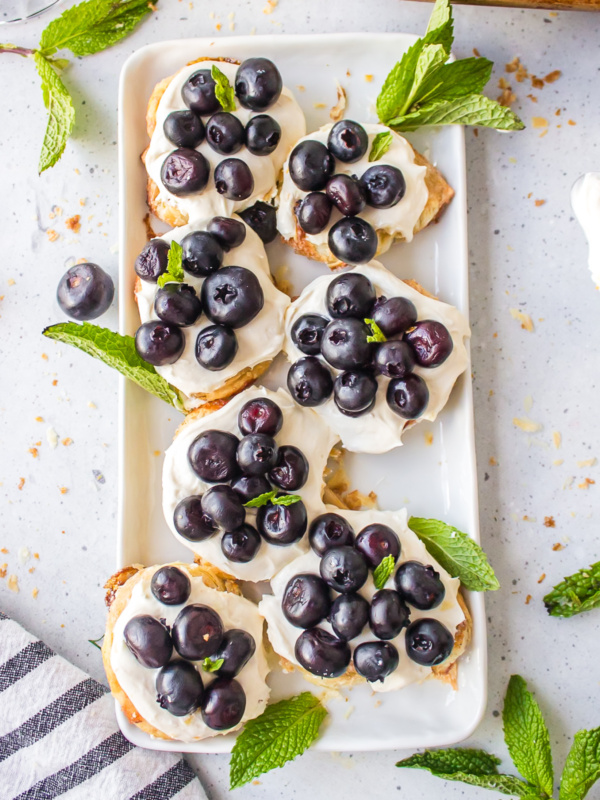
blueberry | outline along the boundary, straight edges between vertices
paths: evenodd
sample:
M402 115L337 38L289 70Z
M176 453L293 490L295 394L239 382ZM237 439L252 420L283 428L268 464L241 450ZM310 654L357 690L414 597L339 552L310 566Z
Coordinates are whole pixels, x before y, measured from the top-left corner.
M176 196L187 196L201 191L206 187L210 174L210 166L208 161L199 151L188 148L178 148L166 157L161 168L161 179L166 189Z
M307 525L307 514L304 504L301 500L287 506L268 504L259 508L256 521L257 528L262 537L270 544L284 546L292 544L300 540L306 531Z
M316 314L307 314L298 318L292 327L291 332L292 341L299 350L307 355L316 355L320 354L320 345L323 332L329 321L327 318Z
M374 641L363 643L357 646L353 654L354 665L357 673L370 682L383 681L399 666L399 655L395 646L389 642Z
M297 360L289 369L287 379L287 387L294 400L301 406L313 407L324 403L331 395L333 388L333 380L329 369L325 366L316 357L308 356Z
M413 349L417 363L421 366L431 368L439 366L446 361L453 349L453 340L448 330L442 323L432 320L419 321L412 329L407 331L405 338Z
M328 198L345 217L356 216L364 209L366 202L362 187L358 180L355 176L344 174L336 174L331 177L327 183L325 191Z
M245 143L245 131L244 127L238 118L231 113L220 111L211 116L206 125L206 139L210 147L219 154L226 155L230 155L239 151Z
M332 203L324 192L314 191L307 194L298 204L296 208L296 214L298 223L303 231L310 235L318 234L326 228L330 220L332 209Z
M211 321L228 326L235 329L246 325L262 310L264 303L264 295L259 281L255 274L248 269L237 266L230 266L221 269L207 277L201 286L201 300L205 313Z
M440 605L445 596L445 588L438 572L430 565L425 565L416 561L406 561L399 566L395 576L395 582L396 588L406 601L419 610L430 610Z
M231 484L232 489L238 494L243 505L253 499L271 491L271 486L268 480L263 476L252 476L242 475L234 480Z
M403 333L415 324L417 320L417 311L415 306L408 298L400 297L393 297L389 299L383 297L379 297L376 302L372 314L373 318L383 333L388 337L391 337Z
M209 520L205 516L202 510L201 501L201 496L196 495L192 495L180 501L177 505L174 512L174 525L178 533L186 539L192 542L204 541L214 535L217 529L215 525Z
M397 204L404 196L406 189L405 178L400 170L390 165L383 164L371 167L364 172L360 179L361 184L368 204L376 208L389 208Z
M203 685L201 677L193 665L185 661L177 661L162 668L156 678L157 702L164 709L175 716L182 717L194 713L200 706L203 696Z
M271 205L262 201L258 201L252 206L237 213L244 221L259 237L263 243L267 244L273 241L277 236L276 213L275 208Z
M241 245L244 241L246 237L246 229L243 223L232 218L227 217L217 216L208 223L207 230L217 241L224 250L228 251Z
M176 567L170 566L166 566L157 570L154 574L151 580L151 591L154 597L160 602L166 605L181 605L187 601L191 592L191 583L189 577L182 571Z
M278 455L278 445L272 437L263 433L255 433L244 436L241 440L237 452L237 459L239 467L244 475L255 476L266 475L273 466L277 463Z
M350 546L339 546L327 550L320 561L320 574L324 581L334 590L344 594L356 592L364 585L368 576L368 570L366 562L360 553Z
M295 146L289 158L289 173L295 185L300 189L307 192L323 190L334 169L334 159L325 145L315 140L305 140Z
M246 696L242 687L235 679L225 678L218 678L209 685L205 691L201 706L202 719L207 726L214 730L226 730L238 725L242 719L246 705Z
M183 327L194 324L202 312L201 302L192 286L184 283L169 282L157 292L154 304L155 313L164 322Z
M91 263L82 263L69 268L60 280L57 290L57 301L62 311L70 317L79 321L95 319L106 311L111 304L114 296L114 284L112 278L98 265Z
M249 121L246 126L245 132L246 136L246 146L251 153L258 156L263 156L271 154L278 146L281 136L281 128L278 122L269 115L262 114L252 117Z
M329 314L334 318L343 318L352 317L362 320L366 317L370 317L376 298L375 290L370 280L365 276L359 273L346 273L337 277L328 284L326 295L326 303Z
M179 613L172 626L172 636L174 647L182 658L190 660L201 660L214 654L220 646L223 638L224 630L222 622L218 614L211 607L201 604L191 604L184 607Z
M210 488L202 497L201 504L202 510L209 524L213 525L224 531L232 531L238 528L245 522L245 510L238 495L229 485L220 484Z
M204 125L199 116L192 111L188 110L180 110L169 113L164 122L163 130L166 137L176 148L196 148L204 140L205 132Z
M299 574L291 578L285 589L282 600L282 608L284 616L294 626L306 629L315 626L328 615L331 607L330 590L321 578L313 574Z
M230 365L238 351L238 344L236 336L232 329L224 325L213 325L205 328L197 335L195 350L196 358L200 365L211 371L219 371Z
M236 457L237 448L239 443L237 437L230 433L217 430L209 430L198 435L188 449L188 461L195 474L206 482L216 483L233 480L239 473Z
M223 663L216 672L219 677L232 678L238 675L254 654L256 650L256 644L252 635L245 631L240 629L231 629L225 632L222 642L219 648L212 657L213 662L223 658Z
M199 115L209 115L219 110L221 106L216 96L215 91L216 83L212 77L210 69L200 69L192 74L183 86L181 92L183 101L187 107Z
M242 434L246 435L254 433L266 434L270 436L274 436L281 430L283 423L283 415L280 408L275 402L268 398L256 398L245 403L238 415L238 426Z
M380 374L390 378L403 378L410 373L415 365L415 359L413 350L407 342L403 340L389 340L378 345L375 352L374 363L375 370Z
M399 539L397 535L391 528L386 525L378 523L374 523L363 528L356 539L355 546L362 554L369 566L374 569L380 564L383 558L391 555L397 561L400 555L401 547Z
M226 158L217 165L214 171L214 178L216 191L229 200L240 201L244 200L251 196L254 189L254 179L248 165L242 160L235 158Z
M345 518L338 514L333 512L327 512L314 518L309 529L309 540L313 551L322 556L329 550L333 548L347 545L352 546L354 539L354 532L352 527Z
M237 563L247 563L253 559L257 554L260 548L262 542L259 533L250 524L244 524L233 531L224 533L221 540L221 548L223 553L228 560Z
M436 666L448 658L454 648L454 640L450 631L441 623L434 619L422 618L413 622L406 631L405 643L407 656L420 665L428 667Z
M360 635L369 619L369 603L365 598L356 593L340 594L335 600L331 608L329 619L334 632L339 638L348 641Z
M351 654L350 648L347 643L340 640L323 629L317 628L312 628L301 633L295 644L295 657L302 667L312 674L327 678L337 678L345 672L350 662Z
M132 618L126 623L123 634L127 646L141 666L152 669L164 666L170 660L172 652L172 641L168 630L160 621L149 615L139 615Z
M263 57L248 58L238 67L234 82L236 95L241 105L254 111L263 111L275 103L279 98L283 87L281 75L273 62Z
M375 593L371 600L370 621L371 630L380 639L388 640L396 638L405 627L409 624L410 612L400 595L392 589L381 589Z
M156 238L147 243L136 259L134 267L136 274L144 281L156 283L161 274L167 272L168 262L168 256L170 245L162 239Z
M391 379L388 385L386 396L387 403L391 410L399 416L405 419L415 419L424 413L428 403L429 393L426 382L418 375L411 373L403 378Z
M375 379L371 373L363 370L349 370L339 374L334 381L334 400L337 407L342 413L352 416L359 416L369 411L374 407L378 385Z
M376 255L378 244L377 234L371 225L360 217L344 217L332 226L328 235L329 248L335 257L344 263L353 264L359 264L368 262Z
M269 472L269 479L272 484L285 491L290 492L295 492L304 486L308 478L309 470L309 464L306 458L300 449L291 445L282 445L279 449L277 461Z
M183 352L185 345L184 335L179 327L160 321L149 321L140 326L135 335L135 345L138 355L147 362L155 366L161 366L174 363L178 360Z
M192 231L182 239L181 244L183 250L182 263L184 270L196 277L206 277L220 268L222 264L224 255L222 246L214 235L206 231Z
M373 350L373 344L367 341L370 331L366 324L357 318L347 318L345 319L335 319L329 323L324 332L321 343L321 352L326 361L336 369L351 370L368 365L371 361Z
M351 120L341 120L334 125L329 133L327 145L332 154L338 159L345 163L352 163L361 159L367 151L369 142L367 133L361 125Z

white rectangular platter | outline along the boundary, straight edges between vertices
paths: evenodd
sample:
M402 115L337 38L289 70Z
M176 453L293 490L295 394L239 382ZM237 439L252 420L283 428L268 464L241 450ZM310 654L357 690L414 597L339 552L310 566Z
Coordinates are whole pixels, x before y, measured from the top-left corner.
M148 142L145 125L146 104L155 84L198 56L226 56L242 60L257 55L269 57L279 66L285 84L293 90L306 115L308 132L329 122L329 108L336 103L336 79L346 89L348 101L344 116L359 121L375 121L374 104L380 86L387 73L415 38L404 34L341 34L316 36L260 36L186 39L144 46L128 59L121 73L119 108L120 206L120 332L133 335L140 324L133 296L133 262L146 241L145 171L139 157ZM355 688L339 700L326 700L331 716L315 748L342 751L448 746L469 736L482 718L486 701L487 675L484 601L481 594L471 594L468 600L475 624L471 647L459 663L459 691L434 680L393 693L373 695L368 686ZM410 515L444 519L479 540L472 392L469 367L457 384L447 406L435 423L422 423L407 432L404 446L386 455L347 457L348 472L356 488L377 493L381 509L407 507ZM163 519L161 507L161 458L182 418L179 413L124 379L121 384L119 432L120 452L120 494L117 566L134 563L151 564L190 559L189 553L174 540ZM440 222L419 234L411 244L395 245L381 261L400 278L412 278L469 317L464 146L463 129L451 126L440 129L427 129L408 138L440 169L457 193ZM230 752L235 735L220 736L192 745L153 739L130 724L118 710L122 730L134 743L147 748L194 752ZM267 247L272 272L287 265L295 294L327 268L296 255L278 241ZM299 675L271 674L273 701L312 688ZM264 384L276 387L286 372L281 356L264 378Z

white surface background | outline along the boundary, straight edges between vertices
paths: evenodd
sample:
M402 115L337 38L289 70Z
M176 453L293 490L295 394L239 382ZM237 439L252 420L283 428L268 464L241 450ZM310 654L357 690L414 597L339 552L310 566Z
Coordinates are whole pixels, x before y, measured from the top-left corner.
M550 725L556 761L562 767L570 739L578 728L600 725L600 652L596 613L566 621L549 619L540 600L545 592L565 574L600 558L596 510L600 481L599 467L579 467L577 462L600 455L600 426L597 420L600 356L595 346L600 299L587 273L585 243L568 205L570 186L581 172L600 169L598 81L600 76L600 15L456 7L456 55L467 56L473 47L496 62L491 96L507 62L518 54L531 72L541 76L560 68L563 78L539 91L509 79L518 96L517 110L529 127L521 134L467 131L474 380L482 539L504 588L489 598L490 694L486 718L470 742L505 756L499 712L509 674L520 672L535 689ZM0 564L19 577L18 595L0 578L0 607L62 654L101 679L100 653L86 641L101 635L104 624L102 584L113 568L116 506L116 376L84 356L41 338L42 326L63 318L54 301L55 286L65 267L81 256L99 262L116 275L117 209L116 97L119 66L142 43L211 33L220 20L222 36L230 33L228 13L234 12L235 33L304 33L345 30L423 32L431 6L392 0L282 0L272 15L262 14L263 0L221 3L161 1L161 10L120 47L73 63L65 78L76 102L77 124L61 164L38 179L35 168L46 122L34 64L11 54L0 54L0 142L1 231L0 306L0 492L3 501ZM423 773L396 770L393 763L407 753L311 754L235 793L239 798L398 798L420 800L437 795L449 800L491 796L481 790L440 782ZM194 759L211 800L227 797L227 756L201 756ZM1 38L33 47L45 21L0 30ZM529 395L534 401L528 415L544 427L532 437L512 425ZM534 332L524 331L510 313L512 307L528 312L536 323ZM50 426L74 444L50 449L45 435ZM81 213L82 229L78 236L65 229L64 218ZM532 125L533 115L548 119L548 135ZM563 434L559 452L552 446L552 431ZM101 321L116 328L115 307ZM22 563L24 546L40 556ZM63 217L48 218L54 204L63 209ZM50 243L45 229L54 228L61 238ZM587 477L599 482L585 490L577 487ZM544 527L543 518L552 515L557 528Z

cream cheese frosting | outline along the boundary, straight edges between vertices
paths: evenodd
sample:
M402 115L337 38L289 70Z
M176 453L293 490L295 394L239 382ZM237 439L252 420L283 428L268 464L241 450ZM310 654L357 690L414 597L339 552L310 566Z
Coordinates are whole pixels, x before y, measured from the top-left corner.
M466 619L457 599L460 581L452 577L430 556L422 542L408 527L406 509L395 511L356 511L342 510L336 507L327 507L326 511L331 511L341 515L351 524L357 534L367 525L377 523L387 525L395 531L401 543L401 555L398 563L413 560L432 566L438 571L445 588L445 596L439 607L423 612L410 605L410 622L422 618L433 618L442 623L455 635L457 627ZM312 549L284 567L271 581L272 595L264 595L258 607L267 622L267 635L275 652L296 666L300 666L295 656L294 647L302 629L291 624L282 613L281 602L288 582L296 575L306 573L319 575L320 558ZM390 640L399 652L399 665L383 682L379 681L369 684L374 692L385 692L399 690L412 683L421 682L432 675L431 668L419 665L408 657L405 647L405 629L397 638ZM370 601L376 592L371 571L369 577L358 593ZM367 625L364 632L349 643L352 649L363 642L378 641ZM331 626L326 620L318 626L333 634ZM384 588L395 589L392 575L390 577Z
M381 124L361 123L368 135L369 145L365 154L361 159L353 163L344 163L336 159L334 174L343 173L360 177L368 168L382 164L388 164L400 169L406 182L406 190L402 199L395 205L390 208L375 208L368 205L358 215L371 224L376 231L388 233L391 237L402 236L408 243L412 240L415 227L427 203L428 191L425 181L426 167L415 163L414 151L406 139ZM298 201L308 194L297 187L290 176L289 161L285 162L283 173L283 182L279 198L279 205L277 218L278 230L285 239L295 238L297 220L295 210ZM381 159L376 162L369 162L368 157L374 138L378 133L392 133L392 143L389 149ZM333 224L342 218L342 214L334 207L328 226L319 234L303 234L306 240L317 246L327 244L329 230ZM316 140L326 145L329 133L333 125L329 124L304 137L301 141Z
M254 190L252 196L242 201L228 200L216 191L213 177L215 166L226 157L216 152L205 140L196 149L204 155L209 162L211 172L208 184L203 191L184 197L174 196L164 186L161 179L161 168L166 157L176 148L166 137L163 130L164 122L169 113L187 108L181 96L181 89L191 75L201 69L210 70L214 64L225 74L233 86L238 65L223 61L208 60L185 66L174 75L160 100L156 113L156 126L145 157L146 168L150 177L159 188L159 199L175 206L188 215L190 221L218 215L231 216L234 212L251 206L258 200L268 201L276 194L278 177L283 164L295 142L306 133L306 125L303 113L292 92L284 86L278 100L264 112L275 119L281 127L281 139L276 149L269 155L261 156L253 155L245 146L231 156L247 163L254 178ZM242 107L236 99L236 110L232 113L245 125L257 113Z
M600 172L590 172L580 177L573 187L571 195L571 201L574 212L587 238L589 247L588 265L593 280L596 287L600 287Z
M251 228L246 226L246 236L243 244L224 253L223 266L242 266L252 271L258 279L264 295L264 306L252 321L235 331L238 344L238 350L232 362L222 370L212 371L200 366L195 355L195 344L200 331L213 324L203 313L195 324L181 329L185 339L184 351L179 359L172 364L156 367L157 372L186 396L185 405L189 410L203 402L191 396L196 393L209 394L215 391L245 368L251 368L262 362L271 360L282 350L283 336L283 318L290 301L287 295L277 289L273 283L263 243ZM154 301L159 288L157 284L141 280L141 285L136 297L142 323L158 318L154 310ZM160 237L167 242L180 241L193 230L205 230L209 220L174 229ZM185 272L184 281L195 289L198 295L204 279Z
M237 578L255 582L269 579L286 564L309 549L307 535L298 542L287 546L272 545L263 540L255 558L247 563L235 563L228 560L221 550L221 537L219 533L201 542L191 542L179 535L174 526L173 517L175 508L180 501L191 495L201 495L211 486L196 475L188 462L188 450L195 438L202 432L215 429L230 432L241 438L237 421L239 411L246 402L257 397L271 398L283 411L283 427L275 437L277 443L296 446L302 451L309 462L309 472L306 484L294 494L300 495L305 505L309 520L323 511L322 493L324 487L323 474L329 454L337 438L328 428L324 421L310 409L300 408L282 388L275 392L262 387L252 387L235 396L224 406L211 414L189 421L183 426L166 452L163 469L163 509L166 521L176 538L203 559ZM255 527L256 509L247 509L246 521Z
M246 694L246 707L241 721L237 727L222 731L215 731L205 724L199 711L185 717L177 717L161 707L156 700L155 682L159 669L149 669L142 666L128 648L123 635L125 626L129 620L138 615L148 615L164 620L167 626L171 626L184 605L170 606L159 602L151 592L151 580L154 573L160 566L144 570L144 574L134 587L130 599L115 623L110 659L112 669L120 685L141 716L153 726L171 738L186 742L190 742L237 730L245 721L261 714L266 706L270 692L266 680L269 670L263 644L263 619L254 603L240 596L207 587L201 577L193 577L183 563L175 565L188 576L191 582L191 594L185 605L196 603L207 605L219 614L226 630L236 628L246 631L255 639L256 651L236 677ZM201 678L206 688L216 676L200 669ZM193 662L199 670L200 662Z
M464 341L471 334L465 318L456 308L431 297L425 296L394 275L379 263L374 261L366 265L357 267L350 271L364 275L372 282L378 297L382 295L388 298L402 296L411 300L416 307L419 320L433 319L443 323L453 338L453 350L447 359L440 366L432 368L415 367L413 371L426 381L429 392L429 401L424 413L417 421L424 420L433 421L446 403L457 377L467 368L469 359ZM379 386L374 408L369 412L355 418L344 415L338 409L332 396L315 410L338 436L346 449L355 452L380 453L386 452L402 444L402 435L409 422L393 412L386 403L386 387L389 380L383 376L377 376ZM327 287L336 276L324 275L311 282L287 310L285 321L285 336L284 349L289 360L293 362L305 356L294 344L291 337L291 331L294 324L302 315L313 313L328 317L326 302ZM340 370L331 369L336 376Z

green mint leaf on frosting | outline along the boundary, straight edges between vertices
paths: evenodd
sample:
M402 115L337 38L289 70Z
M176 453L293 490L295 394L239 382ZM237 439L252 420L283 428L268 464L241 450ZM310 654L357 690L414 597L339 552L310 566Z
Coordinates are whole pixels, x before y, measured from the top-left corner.
M503 716L504 734L509 753L515 766L524 778L550 798L553 793L553 768L549 734L539 706L522 677L513 674L510 679L504 703Z
M218 671L222 666L224 662L223 658L213 660L212 657L206 657L202 662L201 666L203 670L210 673Z
M596 608L600 606L600 562L596 562L587 569L583 569L572 575L567 577L553 588L544 598L544 603L548 612L551 616L568 617Z
M64 85L53 67L40 53L36 52L33 56L37 70L40 76L44 103L48 111L48 121L38 167L39 174L53 166L61 157L73 127L75 115L72 99Z
M384 557L380 563L375 569L373 573L373 578L376 590L379 590L383 588L392 574L394 570L396 562L393 555L389 555Z
M437 520L411 517L408 522L409 527L425 545L428 551L452 577L458 577L464 587L473 591L490 591L497 590L500 585L491 566L484 552L478 544L466 534L447 524Z
M40 41L40 50L43 55L50 55L60 49L68 49L76 56L84 56L99 52L115 44L132 32L142 19L153 10L149 0L88 0L67 9L47 26L43 32ZM154 0L153 6L159 1Z
M575 734L574 742L570 751L562 774L560 788L560 800L583 800L592 787L600 778L600 727L590 730L581 730Z
M302 754L318 736L320 727L328 712L314 695L307 691L299 695L268 706L262 715L246 723L233 748L230 764L230 789L239 788L268 771L284 766L284 764Z
M161 289L165 284L171 282L182 282L184 279L184 272L182 264L183 258L183 250L181 245L177 241L172 241L169 249L168 256L167 271L159 276L157 283Z
M262 494L243 504L245 508L258 508L266 505L270 503L274 505L281 505L288 506L298 502L302 499L299 495L289 494L285 494L278 497L276 489L275 490Z
M214 64L211 69L211 76L216 83L215 92L216 97L224 112L233 112L236 108L234 88L231 85L226 75Z
M70 322L54 324L44 329L43 335L60 342L74 346L100 360L160 399L172 405L179 410L183 410L183 405L177 391L163 378L156 372L155 368L140 357L135 348L135 341L133 337L123 335L105 328L85 322L81 324Z
M393 141L393 134L389 131L379 133L374 137L368 157L368 161L372 162L380 160L388 151Z
M388 340L377 324L374 319L366 318L364 320L365 324L369 327L371 331L371 335L367 335L367 342L384 342Z

